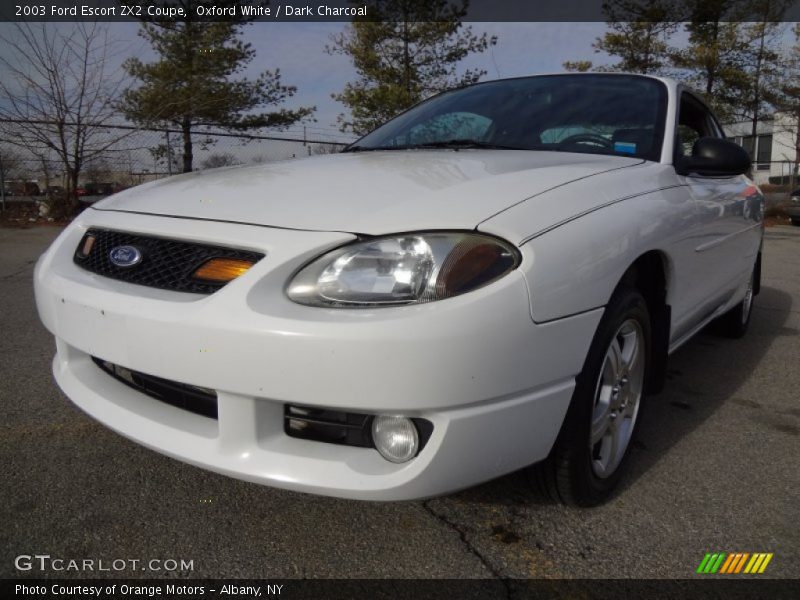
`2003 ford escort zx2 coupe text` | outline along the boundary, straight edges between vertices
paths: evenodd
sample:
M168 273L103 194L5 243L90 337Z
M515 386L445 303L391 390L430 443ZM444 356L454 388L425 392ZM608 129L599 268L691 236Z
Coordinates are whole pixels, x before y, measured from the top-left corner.
M606 499L621 475L645 396L661 387L668 354L713 320L729 336L743 335L759 285L763 196L745 175L750 165L746 152L725 139L717 120L695 94L670 80L620 74L575 74L497 80L443 93L405 112L336 155L182 175L128 189L92 206L65 230L38 262L34 279L40 319L56 338L55 377L62 390L84 411L116 431L159 452L226 475L287 489L359 499L394 500L431 496L463 488L534 463L547 488L561 501L587 505Z

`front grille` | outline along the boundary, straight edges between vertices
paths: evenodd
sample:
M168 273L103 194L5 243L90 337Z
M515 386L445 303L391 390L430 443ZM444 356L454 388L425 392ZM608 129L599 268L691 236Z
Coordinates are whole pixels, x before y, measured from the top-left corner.
M73 257L74 262L81 267L99 275L149 287L200 294L210 294L223 287L225 283L205 281L191 277L193 273L202 265L212 258L222 258L248 261L254 263L265 256L260 253L177 240L99 229L90 229L83 237ZM121 246L132 246L141 253L141 261L132 266L120 267L111 262L110 255L111 250ZM88 238L95 238L89 245L88 253L84 253Z
M93 361L105 372L119 381L151 397L166 403L206 417L217 419L217 396L215 391L209 389L176 382L134 371L92 356Z

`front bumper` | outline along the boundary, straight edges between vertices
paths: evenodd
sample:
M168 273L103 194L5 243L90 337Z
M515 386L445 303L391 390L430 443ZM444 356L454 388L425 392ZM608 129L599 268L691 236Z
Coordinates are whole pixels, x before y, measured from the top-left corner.
M35 279L37 305L43 322L58 340L53 372L60 387L79 407L114 430L161 453L234 477L287 489L359 499L398 500L430 496L473 485L545 458L557 434L602 310L541 325L532 322L526 285L519 272L464 296L420 306L353 310L318 309L293 304L283 294L285 282L306 260L353 238L350 234L307 232L89 210L64 232L37 264ZM85 271L72 263L72 252L89 225L260 250L267 257L241 277L210 297L176 293L114 281ZM415 459L400 465L387 462L374 449L332 445L287 437L283 430L283 408L286 403L370 413L395 413L428 419L435 426L429 442ZM112 378L92 362L93 356L154 376L217 390L218 420L190 413L144 395Z

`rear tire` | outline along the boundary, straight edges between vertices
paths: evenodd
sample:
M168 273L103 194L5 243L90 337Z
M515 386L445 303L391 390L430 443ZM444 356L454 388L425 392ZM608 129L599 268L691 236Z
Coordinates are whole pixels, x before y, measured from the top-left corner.
M755 281L756 273L758 266L753 269L743 300L715 321L713 325L712 331L722 336L734 339L740 338L744 336L748 329L752 313L753 303L755 295Z
M581 373L577 378L572 400L558 437L548 458L534 467L539 484L555 501L578 506L595 506L607 500L614 490L623 474L640 415L651 355L651 326L646 301L637 290L622 286L615 291L595 334Z

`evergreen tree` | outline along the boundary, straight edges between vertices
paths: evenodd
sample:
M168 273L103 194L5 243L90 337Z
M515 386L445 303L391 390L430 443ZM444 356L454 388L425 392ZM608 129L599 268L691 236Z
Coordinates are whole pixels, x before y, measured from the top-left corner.
M597 68L598 71L619 71L646 74L662 74L669 64L668 57L668 39L677 30L680 17L676 0L610 0L603 3L603 11L607 18L608 31L592 45L596 52L603 52L612 56L619 57L619 61L611 66Z
M146 63L135 57L128 59L123 66L141 85L125 91L120 108L130 120L150 126L177 126L182 132L184 173L193 169L193 149L192 132L198 126L209 125L228 130L239 130L258 127L282 127L290 125L310 116L315 108L281 109L265 112L258 110L265 107L279 105L295 93L296 87L282 85L279 70L265 71L254 79L242 78L241 73L254 58L255 50L239 38L245 21L202 22L192 19L200 0L179 0L187 16L184 21L142 22L140 36L147 40L158 55L156 62ZM238 5L236 1L220 0L214 4L219 7ZM175 6L176 1L158 3Z
M740 20L742 10L746 9L749 0L686 0L686 7L690 21L685 25L690 39L686 48L671 49L670 56L673 64L679 71L679 76L691 86L701 93L720 119L724 122L733 120L736 113L737 93L746 83L745 58L748 49Z
M574 72L587 72L591 70L593 66L593 62L589 60L578 60L576 61L566 61L562 63L562 67L567 71Z
M458 73L458 63L471 53L484 51L496 42L496 38L473 33L471 27L462 25L461 20L466 14L469 1L453 2L449 0L368 0L370 21L357 20L343 33L333 37L328 53L349 55L358 73L358 80L346 84L344 90L332 96L350 109L351 117L339 116L341 130L363 134L427 97L445 90L477 82L487 72L473 69Z
M744 26L744 32L746 48L744 67L745 75L739 88L739 98L738 103L745 117L752 122L751 135L756 136L759 122L762 117L770 108L770 99L772 92L783 78L784 74L780 64L779 37L783 29L781 20L792 0L750 0L750 10L757 20Z

